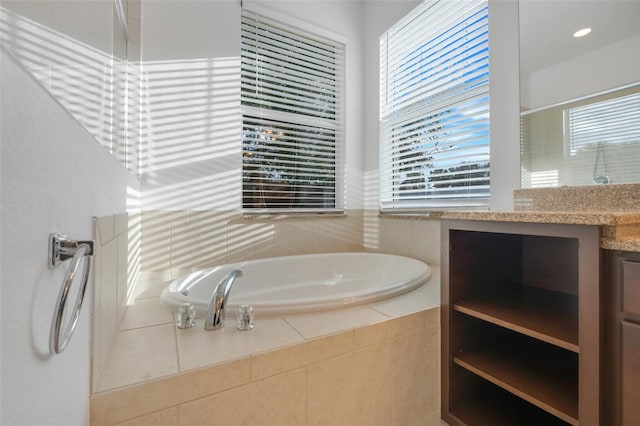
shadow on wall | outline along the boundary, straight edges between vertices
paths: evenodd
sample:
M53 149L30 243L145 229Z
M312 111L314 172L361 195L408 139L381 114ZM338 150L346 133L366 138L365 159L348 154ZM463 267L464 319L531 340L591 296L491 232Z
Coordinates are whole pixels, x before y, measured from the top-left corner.
M362 251L364 247L363 242L363 210L348 210L345 216L293 217L265 220L258 218L243 218L237 210L185 211L144 211L142 215L142 232L141 269L145 271L171 271L173 278L194 269L223 264L268 257L303 254L333 252Z
M240 105L240 57L142 62L142 146L142 186L143 190L141 264L142 271L171 271L172 277L203 267L273 256L335 251L362 251L362 210L350 211L346 217L292 218L280 220L243 219L240 214L242 191L242 115Z
M128 142L129 136L126 131L127 109L125 102L127 90L135 94L136 75L127 69L126 41L118 39L119 32L113 32L113 3L104 2L92 2L91 7L95 8L92 15L100 16L92 23L98 27L91 30L95 47L54 29L55 25L73 27L69 23L53 21L53 17L66 15L66 7L78 7L64 2L6 2L11 7L35 14L44 21L51 20L48 26L15 12L4 6L0 7L0 38L3 48L10 52L93 137L132 172L137 173L137 144Z
M241 189L241 123L240 100L240 58L213 58L176 61L142 62L142 115L141 124L143 209L148 210L181 210L185 209L212 210L231 210L240 205Z

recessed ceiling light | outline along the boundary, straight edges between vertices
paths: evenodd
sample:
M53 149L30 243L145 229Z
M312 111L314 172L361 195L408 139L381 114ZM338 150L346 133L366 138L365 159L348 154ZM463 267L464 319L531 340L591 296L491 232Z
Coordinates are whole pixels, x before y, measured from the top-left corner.
M574 33L574 37L579 38L577 37L582 37L588 34L592 31L591 28L584 28L579 30Z

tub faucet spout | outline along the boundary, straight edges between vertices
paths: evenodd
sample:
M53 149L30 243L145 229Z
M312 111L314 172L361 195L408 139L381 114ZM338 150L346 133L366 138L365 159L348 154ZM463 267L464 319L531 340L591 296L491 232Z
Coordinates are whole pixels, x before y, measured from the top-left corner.
M232 286L236 278L242 277L242 271L235 269L228 273L226 277L218 283L213 293L210 301L205 319L204 330L214 330L222 328L224 324L225 307Z

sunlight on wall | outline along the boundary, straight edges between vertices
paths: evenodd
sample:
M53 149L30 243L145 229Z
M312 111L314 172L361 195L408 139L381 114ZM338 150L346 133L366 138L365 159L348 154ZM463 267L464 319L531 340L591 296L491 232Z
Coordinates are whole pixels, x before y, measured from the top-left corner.
M379 182L379 175L377 170L365 172L364 181L364 221L363 225L364 229L364 245L365 249L374 251L379 249L380 231L380 221L378 216L379 206L378 190Z
M241 129L240 96L240 58L209 58L178 61L155 61L142 63L142 118L141 123L142 139L142 165L143 205L145 209L232 209L240 207Z
M124 101L128 86L135 83L135 76L129 82L126 59L126 46L111 40L113 36L109 32L107 41L113 52L104 51L54 29L16 13L6 7L0 7L0 38L3 47L15 57L89 133L124 165L128 167L135 173L136 160L135 155L136 149L127 147L126 119L127 109ZM111 17L105 17L105 27L112 31ZM111 2L106 2L107 11L112 7ZM38 3L34 3L34 7L45 7ZM60 4L53 4L53 9Z
M127 187L127 194L128 230L127 270L127 274L126 301L127 305L131 303L136 292L136 288L140 274L141 264L141 220L140 203L141 193L133 188Z

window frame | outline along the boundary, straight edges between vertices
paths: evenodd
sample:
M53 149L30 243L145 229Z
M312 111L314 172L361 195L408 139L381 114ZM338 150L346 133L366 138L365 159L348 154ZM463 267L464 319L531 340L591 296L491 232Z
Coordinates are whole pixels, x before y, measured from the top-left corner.
M456 17L449 27L442 27L437 34L427 33L424 25L403 31L410 25L423 19L436 19L423 14L442 11L432 7L441 1L432 0L423 2L395 24L380 37L380 163L379 208L382 213L407 213L451 208L462 209L488 209L490 201L490 121L488 7L488 0L475 1L472 8L483 12L481 25L483 41L487 53L482 58L487 74L479 90L466 87L469 79L465 73L461 84L454 86L449 92L455 92L453 96L438 97L438 91L423 88L435 84L418 77L417 92L407 89L413 82L401 82L409 73L403 74L402 67L419 69L428 64L430 72L438 63L445 71L447 66L432 59L414 59L422 55L428 45L443 37L449 42L454 37L446 34L465 21L464 30L470 29L468 10ZM462 159L445 167L435 165L446 164L443 154L465 146L445 137L433 137L428 133L440 124L452 120L445 115L451 115L466 102L475 98L483 100L483 106L486 110L483 131L486 136L477 136L478 145L484 152L468 147L462 155L478 157L476 161L466 162ZM456 177L465 174L464 167L468 167L467 179L476 180L487 183L478 186L468 185L466 190L456 190ZM393 51L389 39L395 36L405 44L400 46L400 52ZM422 171L414 172L415 188L410 188L411 179L402 176L417 167L423 167ZM465 55L473 51L466 46L466 41L454 40L453 44L458 44ZM438 134L452 133L443 125L436 129ZM403 133L413 135L406 138L406 152L402 151ZM445 181L439 189L433 190L434 184L437 180ZM440 173L438 180L427 177L434 171ZM461 194L465 191L469 194L465 197L452 197L447 194ZM410 138L414 138L416 148L410 148ZM427 71L420 71L414 75L422 76ZM481 196L472 196L476 189ZM414 124L424 120L426 124ZM401 194L403 184L406 192ZM420 132L426 136L417 136ZM447 89L440 90L446 94Z
M333 164L335 172L333 194L334 205L330 207L246 207L245 202L246 183L245 178L245 142L241 148L243 153L242 170L242 188L241 211L242 215L277 214L314 214L329 213L334 214L344 212L345 188L345 154L346 148L345 125L346 95L345 89L346 69L346 51L347 45L346 38L326 29L295 18L282 13L261 7L254 4L242 6L241 17L247 13L260 16L270 21L274 21L286 28L303 33L315 36L319 39L329 40L337 45L341 45L342 53L339 66L340 73L336 77L335 81L336 85L335 94L336 98L335 117L332 125L324 128L330 128L335 131L335 160ZM328 120L307 115L281 111L274 111L245 104L241 94L242 133L244 141L246 119L259 118L267 121L280 122L284 125L316 127L328 126Z

